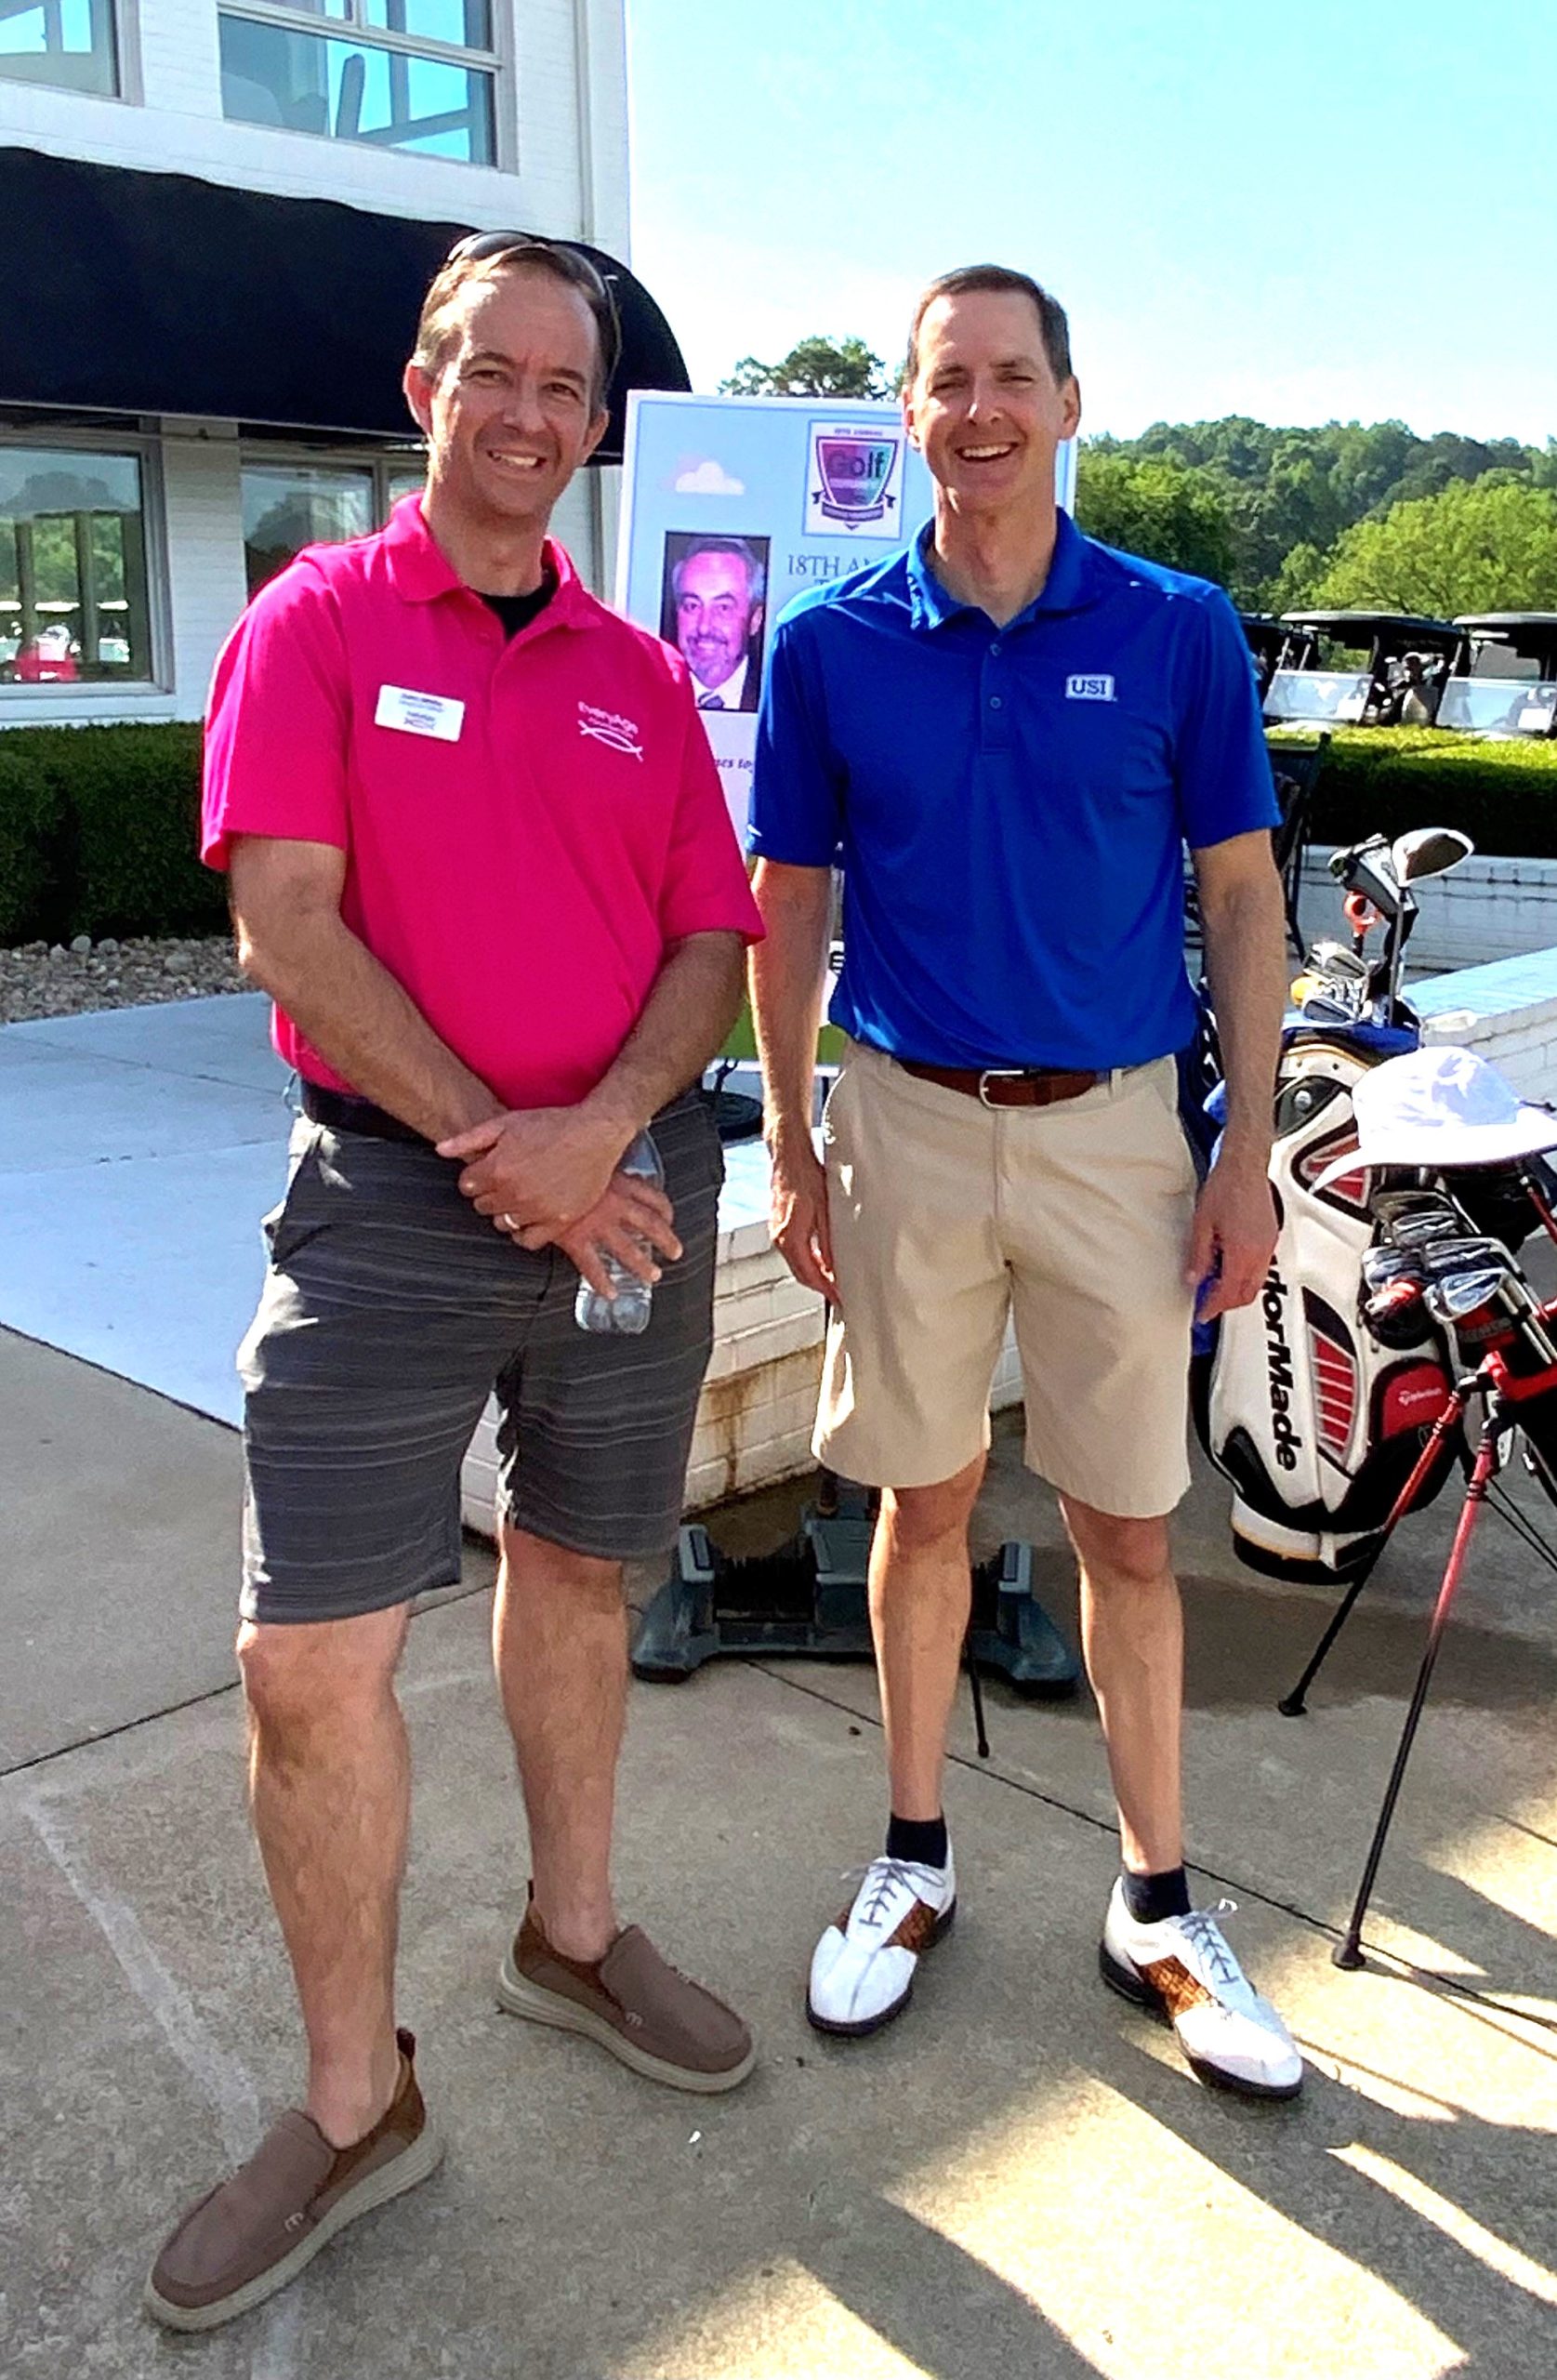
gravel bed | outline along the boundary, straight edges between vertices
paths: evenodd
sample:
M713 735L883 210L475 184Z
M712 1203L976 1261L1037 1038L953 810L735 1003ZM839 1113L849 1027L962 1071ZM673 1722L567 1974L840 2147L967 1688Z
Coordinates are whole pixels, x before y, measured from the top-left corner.
M208 937L104 939L95 944L81 935L67 947L37 942L0 950L0 1025L250 990L238 972L229 935Z

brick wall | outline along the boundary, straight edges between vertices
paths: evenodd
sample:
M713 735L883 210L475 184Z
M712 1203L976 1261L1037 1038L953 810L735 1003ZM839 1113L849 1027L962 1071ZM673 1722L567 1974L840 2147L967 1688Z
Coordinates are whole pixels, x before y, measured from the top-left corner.
M770 1247L764 1223L749 1223L721 1234L716 1285L715 1345L702 1396L689 1466L686 1510L693 1512L810 1468L811 1429L822 1361L823 1311L819 1299L799 1287ZM1500 1067L1525 1097L1557 1101L1557 947L1427 980L1413 986L1428 1040L1470 1045ZM462 1507L467 1526L490 1536L496 1486L495 1414L490 1406L476 1432L463 1469ZM1022 1400L1021 1372L1013 1340L1008 1334L992 1389L991 1406L997 1410Z
M1445 878L1427 880L1416 889L1420 915L1408 949L1412 969L1465 969L1557 945L1557 861L1476 855ZM1327 870L1328 849L1314 848L1305 865L1300 912L1308 939L1345 936L1340 891Z
M1557 947L1443 975L1412 986L1412 998L1423 1021L1424 1040L1471 1047L1502 1071L1524 1098L1557 1103Z
M821 1300L795 1281L784 1261L769 1246L766 1226L758 1223L722 1235L716 1280L713 1352L701 1397L689 1463L685 1509L695 1513L753 1488L802 1473L811 1466L811 1442L822 1362L825 1318ZM462 1472L462 1512L467 1527L491 1536L496 1488L495 1409L490 1404L477 1429ZM1009 1336L996 1372L990 1403L996 1410L1021 1400L1021 1375L1013 1341Z

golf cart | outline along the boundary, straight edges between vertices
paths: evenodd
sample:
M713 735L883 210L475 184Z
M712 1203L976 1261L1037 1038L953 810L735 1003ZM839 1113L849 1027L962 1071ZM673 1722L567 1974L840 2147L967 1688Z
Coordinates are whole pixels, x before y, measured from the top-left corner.
M1274 670L1281 663L1288 640L1288 632L1284 622L1274 615L1240 612L1239 619L1254 665L1258 687L1262 700Z
M1357 611L1314 611L1287 613L1282 622L1289 636L1263 698L1266 723L1325 723L1338 725L1430 725L1435 722L1445 681L1462 640L1457 624L1426 616Z
M1456 624L1462 637L1438 714L1438 724L1487 738L1503 739L1557 737L1557 613L1501 613L1460 616Z

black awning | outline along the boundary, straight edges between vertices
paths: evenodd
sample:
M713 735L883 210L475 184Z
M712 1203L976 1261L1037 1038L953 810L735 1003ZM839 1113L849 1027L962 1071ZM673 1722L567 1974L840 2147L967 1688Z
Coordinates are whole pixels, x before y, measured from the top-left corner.
M0 402L142 414L176 413L283 427L399 438L413 434L399 384L428 281L455 241L473 226L376 214L335 201L297 199L5 148L0 161ZM675 338L654 301L625 266L579 242L614 284L623 327L623 358L612 388L612 423L596 460L620 461L628 390L685 390L691 385Z

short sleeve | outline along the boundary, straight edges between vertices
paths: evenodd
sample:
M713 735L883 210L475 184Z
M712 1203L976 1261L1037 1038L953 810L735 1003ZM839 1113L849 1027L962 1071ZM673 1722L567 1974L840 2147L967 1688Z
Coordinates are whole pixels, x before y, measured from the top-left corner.
M827 734L825 707L810 614L779 621L763 683L756 742L748 850L754 855L794 866L831 867L841 839L843 773Z
M707 737L694 705L690 684L683 672L678 678L682 735L680 775L659 906L661 932L668 944L701 932L737 931L750 943L762 939L763 930Z
M1279 818L1271 763L1263 734L1258 691L1247 641L1230 602L1219 588L1185 609L1186 647L1181 677L1175 747L1175 776L1182 834L1192 851L1206 848L1241 834L1275 826Z
M294 565L260 591L240 619L218 659L207 712L201 856L214 869L228 866L232 837L250 834L348 847L347 752L350 707L348 673L334 598L307 562Z

